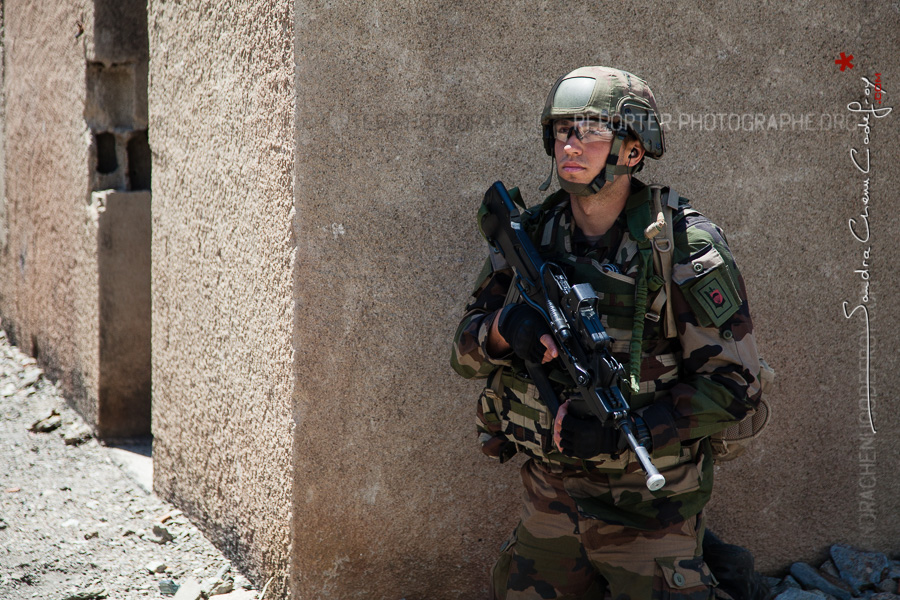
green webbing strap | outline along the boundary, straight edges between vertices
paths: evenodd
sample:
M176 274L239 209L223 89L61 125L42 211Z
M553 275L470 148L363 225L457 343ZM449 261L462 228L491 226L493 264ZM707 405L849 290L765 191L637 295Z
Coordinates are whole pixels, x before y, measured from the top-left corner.
M634 316L630 346L630 361L629 376L632 393L637 394L640 388L640 376L642 356L642 341L646 311L649 272L651 274L652 249L650 241L645 239L638 243L640 258L640 270L636 277Z
M624 138L626 134L622 131L614 138L610 152L607 158L605 169L605 178L607 182L612 182L616 173L618 158L618 153L622 146Z

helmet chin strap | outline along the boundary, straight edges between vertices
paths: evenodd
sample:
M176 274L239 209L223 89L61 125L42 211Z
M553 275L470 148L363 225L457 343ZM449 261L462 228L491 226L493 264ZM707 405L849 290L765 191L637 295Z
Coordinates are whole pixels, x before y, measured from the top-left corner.
M621 149L625 136L623 132L615 137L604 167L598 175L589 183L585 184L571 182L556 174L561 188L572 195L579 196L588 196L598 193L607 182L612 182L615 176L621 174L631 174L637 171L637 166L631 167L624 165L618 165L618 154ZM550 186L555 158L551 162L551 174L540 187L540 191L544 191Z

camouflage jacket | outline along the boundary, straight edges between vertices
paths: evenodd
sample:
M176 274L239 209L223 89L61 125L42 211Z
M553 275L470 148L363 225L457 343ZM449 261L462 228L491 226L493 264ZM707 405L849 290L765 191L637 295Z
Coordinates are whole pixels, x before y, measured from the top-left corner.
M489 378L477 408L477 426L483 452L503 461L520 449L549 469L566 474L567 488L584 513L628 526L653 529L698 513L711 495L712 463L707 437L737 422L755 408L760 396L759 365L744 284L721 230L682 201L675 219L671 297L666 300L675 314L677 337L664 337L661 320L643 319L635 328L635 297L646 299L638 317L649 311L663 280L655 273L643 227L649 222L649 188L637 182L617 223L600 240L580 241L566 192L557 192L523 214L523 224L544 259L562 265L571 283L590 282L598 293L603 324L614 341L613 352L631 376L639 363L639 388L622 390L634 411L644 419L651 431L653 460L669 483L656 493L647 491L635 457L629 450L619 456L601 455L588 460L570 459L550 445L551 416L524 372L524 365L514 356L490 357L485 349L487 334L499 310L508 300L512 271L495 259L486 263L455 336L451 362L454 369L465 378ZM550 363L550 377L563 400L575 392L566 372ZM633 331L641 333L638 349L631 345ZM636 293L643 276L646 295Z

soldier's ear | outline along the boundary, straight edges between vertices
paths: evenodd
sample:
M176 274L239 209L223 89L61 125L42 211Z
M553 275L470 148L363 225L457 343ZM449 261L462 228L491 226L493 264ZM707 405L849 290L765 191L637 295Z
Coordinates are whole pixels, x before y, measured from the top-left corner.
M643 159L645 152L643 146L636 140L629 143L626 147L628 153L625 160L625 164L628 166L635 166Z

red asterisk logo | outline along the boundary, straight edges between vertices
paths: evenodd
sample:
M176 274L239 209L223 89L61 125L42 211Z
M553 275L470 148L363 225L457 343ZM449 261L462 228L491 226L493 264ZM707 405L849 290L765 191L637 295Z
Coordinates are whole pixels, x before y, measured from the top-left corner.
M846 67L851 69L855 66L851 62L854 57L851 55L847 56L844 52L840 52L840 59L835 60L834 63L840 65L840 69L843 73Z

